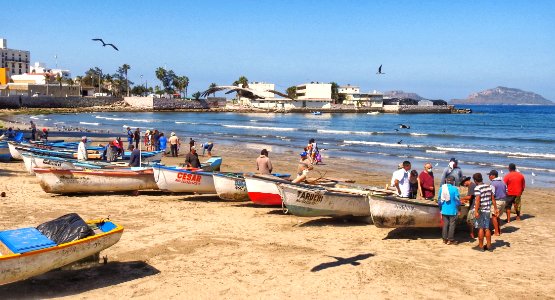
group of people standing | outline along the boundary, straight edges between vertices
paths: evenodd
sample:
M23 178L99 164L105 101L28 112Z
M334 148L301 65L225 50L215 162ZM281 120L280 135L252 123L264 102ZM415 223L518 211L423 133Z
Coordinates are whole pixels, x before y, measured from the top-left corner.
M393 173L391 184L401 198L421 198L434 201L436 199L441 211L442 223L442 236L444 244L459 244L454 238L455 227L460 214L460 206L468 204L469 210L466 220L469 227L471 238L475 238L475 230L478 230L478 245L473 248L480 251L493 250L491 240L492 230L494 235L500 235L500 218L504 211L507 217L506 224L511 221L511 209L513 205L516 213L516 220L520 220L521 212L521 197L525 187L525 177L517 171L514 162L508 165L508 174L501 179L497 170L492 170L487 174L491 183L485 183L481 173L476 173L469 177L464 176L455 158L451 158L448 166L444 169L440 182L440 187L436 197L432 163L425 163L423 171L419 174L414 170L411 171L411 165L409 161L403 162L398 170ZM487 242L484 246L484 237Z

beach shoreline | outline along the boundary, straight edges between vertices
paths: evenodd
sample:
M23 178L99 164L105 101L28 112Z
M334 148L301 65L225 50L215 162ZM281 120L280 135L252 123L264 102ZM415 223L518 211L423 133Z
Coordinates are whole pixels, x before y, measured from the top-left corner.
M523 221L502 224L502 236L493 238L495 249L493 253L479 253L470 249L477 242L468 238L468 231L459 227L455 237L462 242L457 247L442 244L440 229L381 229L371 225L341 219L323 218L304 218L283 214L281 207L261 207L248 202L228 202L211 195L170 194L157 191L145 191L136 196L126 193L99 195L54 195L43 193L34 176L26 173L21 162L0 163L0 191L7 192L7 197L1 199L0 230L36 225L71 212L76 212L86 219L108 217L126 228L121 241L103 252L110 263L78 271L57 270L30 279L0 287L0 295L10 298L39 298L50 297L105 298L109 297L146 299L156 297L175 299L195 297L240 298L284 298L293 295L309 299L338 297L347 298L474 298L479 296L545 299L555 294L554 276L555 272L555 222L548 213L555 208L555 191L545 188L528 188L523 195ZM317 166L311 177L337 177L354 179L357 183L384 187L392 174L374 171L376 166L350 160L334 159ZM219 146L214 149L214 155L223 156L222 171L256 172L255 161L260 151L238 144L233 146ZM275 172L295 173L299 153L288 152L269 153ZM183 150L179 158L165 157L162 162L169 165L182 164L185 154ZM348 259L363 256L353 266Z

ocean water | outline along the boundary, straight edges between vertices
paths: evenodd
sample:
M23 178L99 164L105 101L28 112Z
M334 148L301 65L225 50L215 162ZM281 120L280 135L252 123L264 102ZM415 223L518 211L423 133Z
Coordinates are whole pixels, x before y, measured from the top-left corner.
M414 169L421 170L424 162L432 162L438 178L451 157L456 157L466 176L476 172L488 173L491 169L507 172L507 165L513 161L531 185L555 187L555 106L463 106L473 109L473 114L381 114L377 115L357 114L324 114L226 113L159 112L130 113L122 112L40 115L36 116L23 115L13 116L16 121L29 122L32 118L38 125L85 128L95 130L109 130L116 135L124 134L126 126L144 129L159 129L167 135L174 130L183 140L192 137L198 142L214 141L216 148L227 145L241 143L248 148L260 149L264 146L272 151L286 152L291 151L297 155L311 138L316 138L326 163L331 163L337 159L346 158L375 164L376 168L394 171L395 165L404 160L412 161ZM411 129L400 129L399 124L407 124Z

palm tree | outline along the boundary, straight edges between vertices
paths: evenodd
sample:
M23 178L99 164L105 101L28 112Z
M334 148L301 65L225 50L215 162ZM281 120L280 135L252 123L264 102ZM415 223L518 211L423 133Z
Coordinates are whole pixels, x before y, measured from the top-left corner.
M233 85L238 86L239 86L239 84L244 88L248 88L248 79L244 76L240 76L239 79L234 82Z
M49 83L51 75L49 73L45 73L44 75L46 86L46 93L48 97L49 94Z
M211 83L209 87L209 89L211 89L217 87L217 84L215 83ZM213 97L215 97L215 91L211 94L213 94Z
M62 83L62 79L64 79L60 76L59 72L57 75L56 73L56 77L55 79L57 83L58 81L59 87L59 89L61 93Z
M128 70L131 69L130 65L126 64L123 64L122 67L121 67L125 75L127 91L127 97L129 97L129 87L128 74Z

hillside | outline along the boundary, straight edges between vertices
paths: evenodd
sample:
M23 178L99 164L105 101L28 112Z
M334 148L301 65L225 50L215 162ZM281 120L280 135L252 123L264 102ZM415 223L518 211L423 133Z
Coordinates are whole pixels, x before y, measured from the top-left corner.
M422 100L426 99L422 97L415 93L403 92L405 91L399 90L395 90L393 91L388 91L384 93L385 98L386 97L395 98L408 98L416 100Z
M553 105L554 103L546 99L540 95L532 92L529 92L514 88L501 87L500 86L495 88L486 90L479 92L470 94L466 99L455 99L451 100L450 104L464 104L487 105L520 105L524 104L531 105Z

